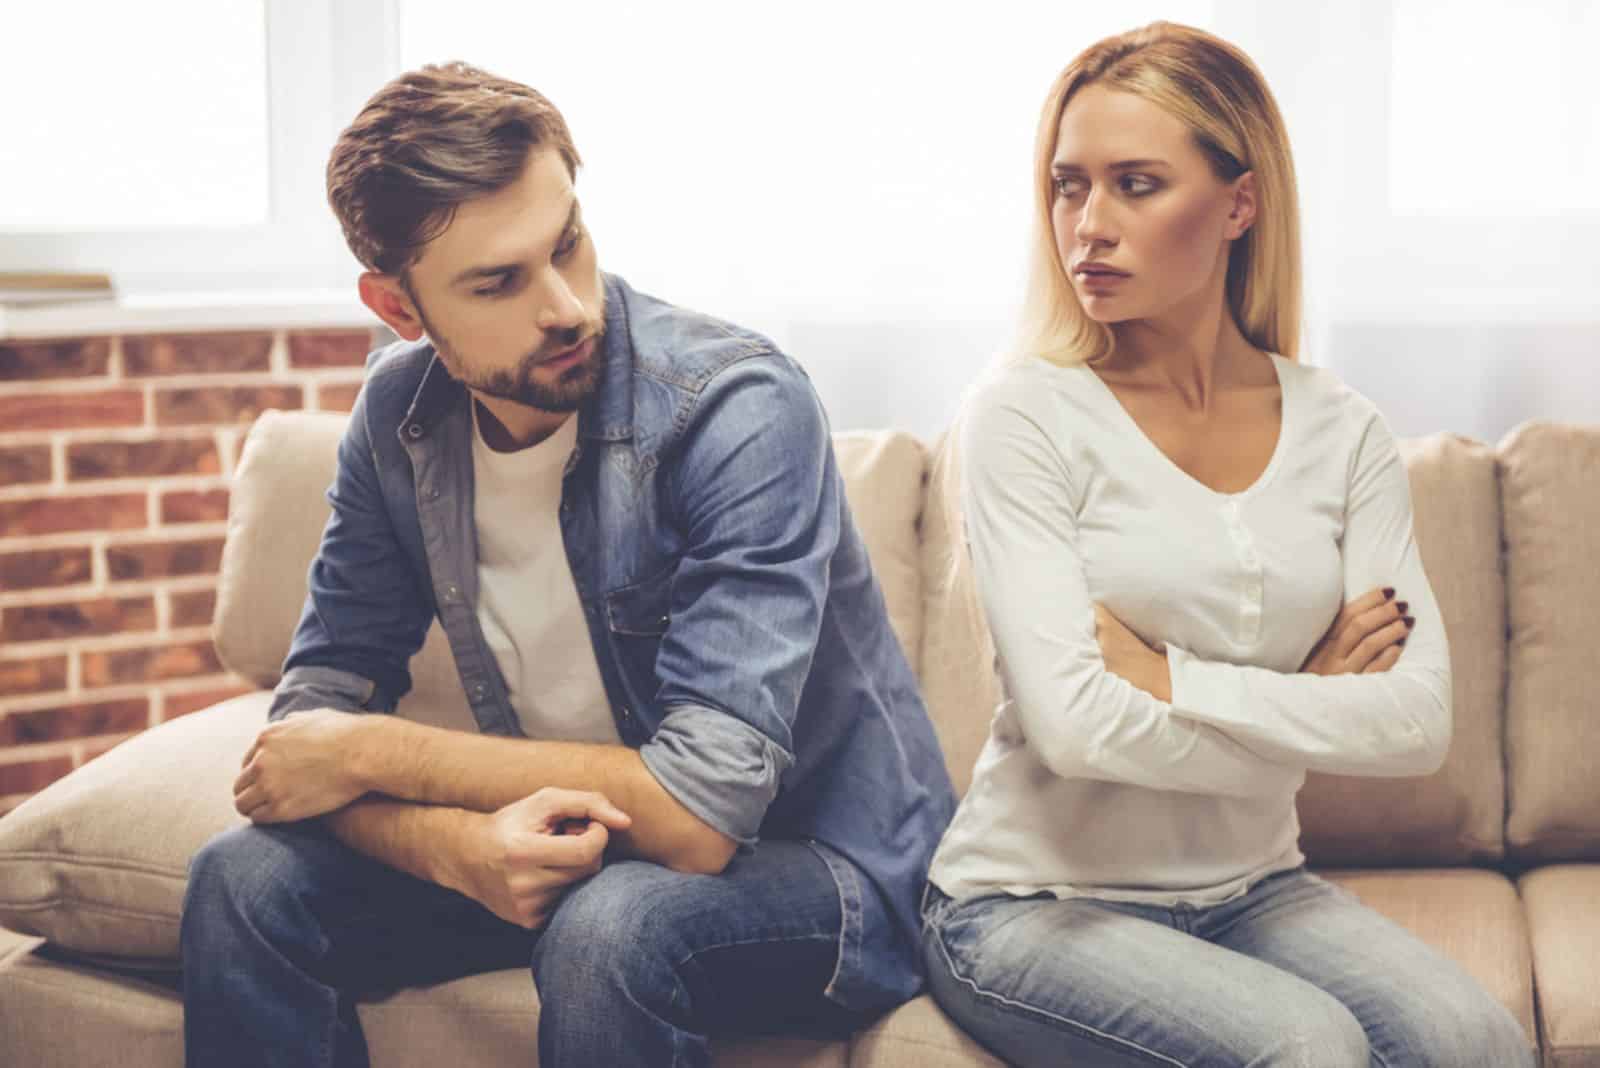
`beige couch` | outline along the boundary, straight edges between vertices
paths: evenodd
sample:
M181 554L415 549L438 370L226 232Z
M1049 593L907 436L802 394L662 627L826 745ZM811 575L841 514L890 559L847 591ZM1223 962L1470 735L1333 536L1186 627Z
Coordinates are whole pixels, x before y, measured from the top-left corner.
M1456 684L1455 737L1442 771L1415 781L1313 778L1300 797L1303 843L1314 864L1457 960L1515 1013L1552 1067L1600 1066L1600 660L1593 652L1600 621L1600 429L1529 424L1495 448L1446 436L1406 443L1420 545L1450 632ZM46 790L0 821L0 936L0 1065L171 1066L182 1064L181 1005L174 961L186 860L208 837L235 822L228 790L242 751L265 717L267 693L241 697L144 733ZM923 682L958 788L965 788L998 691L989 663L959 605L938 589L943 503L926 489L929 452L913 437L886 433L838 435L837 448L899 635ZM267 688L275 682L305 591L304 577L318 540L342 416L267 413L248 436L234 493L214 634L227 664ZM372 998L360 1010L375 1062L380 1068L532 1064L538 1005L528 973L514 969ZM718 1064L940 1068L995 1063L923 997L842 1044L790 1040L724 1044ZM438 628L413 667L417 685L401 713L440 724L471 725Z

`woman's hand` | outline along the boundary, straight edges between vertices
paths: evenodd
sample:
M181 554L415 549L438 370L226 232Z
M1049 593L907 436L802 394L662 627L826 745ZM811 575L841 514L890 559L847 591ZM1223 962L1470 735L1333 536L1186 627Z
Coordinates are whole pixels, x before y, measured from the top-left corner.
M1326 633L1311 652L1301 671L1323 675L1382 672L1391 669L1400 657L1406 638L1416 621L1407 614L1408 602L1396 600L1394 588L1380 588L1372 591L1343 606Z
M1171 678L1166 656L1148 645L1107 609L1095 603L1096 636L1107 669L1159 700L1171 702Z

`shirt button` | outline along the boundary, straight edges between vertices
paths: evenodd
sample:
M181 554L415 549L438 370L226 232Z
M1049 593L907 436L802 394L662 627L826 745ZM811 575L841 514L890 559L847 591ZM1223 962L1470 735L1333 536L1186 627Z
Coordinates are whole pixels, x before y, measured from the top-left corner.
M424 433L424 427L419 423L412 423L407 426L406 431L407 435L414 440L422 437Z
M486 686L481 683L472 686L472 695L475 700L482 700L486 694Z
M445 596L447 601L454 601L459 598L460 593L459 588L454 585L449 585L445 591Z
M631 720L631 710L625 706L618 709L618 713L621 719L626 722Z
M440 490L436 487L430 487L427 492L428 499L435 500L439 498L440 494Z

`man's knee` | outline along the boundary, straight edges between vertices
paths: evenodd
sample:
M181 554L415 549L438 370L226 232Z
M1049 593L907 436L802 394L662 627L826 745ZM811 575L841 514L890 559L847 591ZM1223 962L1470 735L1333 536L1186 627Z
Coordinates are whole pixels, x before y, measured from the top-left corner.
M290 913L299 913L314 871L300 845L307 840L307 828L242 826L230 830L212 839L191 859L181 925L181 938L186 952L196 948L196 943L235 939L247 929L276 942L275 932L294 931L304 926Z
M560 973L583 975L589 981L610 988L636 986L641 980L654 985L669 981L671 971L687 953L676 903L682 898L677 884L686 877L644 862L621 862L608 867L570 892L560 903L535 945L535 982L558 982Z

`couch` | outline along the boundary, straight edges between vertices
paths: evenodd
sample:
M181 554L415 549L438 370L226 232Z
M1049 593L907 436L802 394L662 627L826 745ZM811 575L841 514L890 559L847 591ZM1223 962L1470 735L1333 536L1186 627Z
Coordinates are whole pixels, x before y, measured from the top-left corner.
M1600 428L1529 423L1494 447L1446 435L1405 442L1419 544L1451 637L1456 703L1453 745L1443 769L1425 778L1381 780L1312 776L1299 798L1303 845L1312 865L1458 961L1514 1013L1550 1068L1600 1067L1600 660L1592 651L1600 615ZM268 412L251 428L236 475L213 633L227 665L264 688L149 730L74 772L0 819L0 1065L153 1068L182 1064L178 923L188 858L213 834L237 822L229 790L243 751L261 724L305 594L305 576L328 511L324 500L344 416ZM957 788L964 790L999 692L980 623L937 581L946 558L945 508L929 447L904 433L838 433L835 446L900 639L922 682ZM371 997L359 1007L375 1065L385 1068L534 1064L538 1002L527 970L510 970ZM769 1040L720 1043L716 1063L822 1068L939 1068L998 1064L921 996L844 1042ZM472 721L437 626L412 666L416 684L398 714L470 730Z

